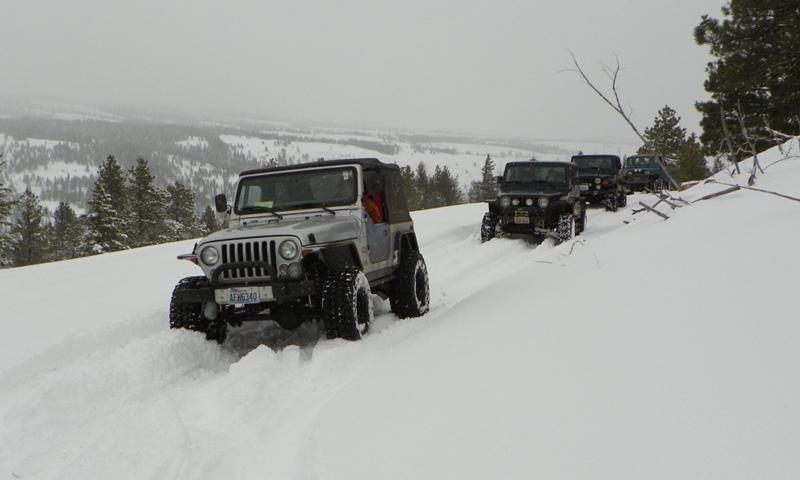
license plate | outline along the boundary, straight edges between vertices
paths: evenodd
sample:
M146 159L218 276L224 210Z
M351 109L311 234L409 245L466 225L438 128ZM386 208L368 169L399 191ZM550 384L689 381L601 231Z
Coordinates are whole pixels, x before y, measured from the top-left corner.
M259 290L258 287L236 287L228 289L228 304L255 304L260 302Z
M517 224L528 224L531 222L530 221L529 217L523 217L515 216L514 218L514 222Z
M587 184L580 184L580 191L583 192L588 191L589 189L589 185Z

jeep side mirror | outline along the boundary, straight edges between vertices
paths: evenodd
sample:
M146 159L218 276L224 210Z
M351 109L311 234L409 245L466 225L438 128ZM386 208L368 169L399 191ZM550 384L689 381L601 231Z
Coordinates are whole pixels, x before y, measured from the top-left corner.
M501 184L503 181L504 176L496 176L495 179L496 183Z
M215 208L218 213L222 213L227 212L228 208L227 200L225 194L219 194L215 196Z

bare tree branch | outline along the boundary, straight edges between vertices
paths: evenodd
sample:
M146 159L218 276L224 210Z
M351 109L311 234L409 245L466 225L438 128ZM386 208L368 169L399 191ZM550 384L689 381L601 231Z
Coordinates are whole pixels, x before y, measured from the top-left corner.
M618 59L614 68L601 64L605 73L611 81L614 100L613 102L595 86L589 79L580 66L574 54L569 51L576 69L571 71L577 72L596 94L620 115L621 115L637 136L642 140L643 144L647 144L646 140L633 123L623 109L619 96L617 86L617 80L620 69Z

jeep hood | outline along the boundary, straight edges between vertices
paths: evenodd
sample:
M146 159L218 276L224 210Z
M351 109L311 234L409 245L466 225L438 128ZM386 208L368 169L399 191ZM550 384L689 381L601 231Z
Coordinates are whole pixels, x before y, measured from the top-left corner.
M308 236L312 233L316 244L331 243L356 238L360 230L361 222L357 217L338 214L334 216L327 213L321 216L293 218L287 217L279 221L273 218L261 217L245 220L239 225L213 233L203 239L200 243L205 243L231 240L250 239L259 237L282 236L298 236L303 246L312 244Z

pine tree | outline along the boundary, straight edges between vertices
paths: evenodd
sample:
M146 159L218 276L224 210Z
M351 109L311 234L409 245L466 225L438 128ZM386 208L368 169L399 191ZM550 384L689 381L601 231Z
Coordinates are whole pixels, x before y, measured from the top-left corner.
M200 236L204 236L221 229L221 226L217 219L214 211L211 206L207 205L200 219L199 234Z
M468 195L469 202L483 202L484 200L494 198L499 190L499 186L496 180L495 171L495 165L490 155L487 155L481 171L481 180L472 182Z
M415 179L414 171L412 170L410 166L405 166L401 168L401 177L407 202L408 208L410 211L420 210L422 207L420 195Z
M11 258L11 237L8 231L12 225L9 219L15 202L10 199L10 189L6 188L2 182L0 182L0 268L5 268L10 267L12 263ZM0 167L4 166L4 162L0 162ZM0 158L3 156L0 153Z
M702 147L698 141L696 136L693 132L683 144L678 154L678 182L683 182L693 180L701 180L707 178L709 174Z
M127 229L130 240L128 244L132 247L148 246L166 242L170 240L166 223L166 201L164 192L154 186L154 178L150 171L146 160L140 157L136 160L136 165L129 170L130 178L130 184L127 195L128 199L128 216Z
M432 186L431 190L435 204L431 205L436 207L453 205L463 203L463 194L458 184L458 178L451 175L447 166L441 167L437 165L431 182Z
M87 226L86 242L87 248L87 253L96 254L116 251L129 248L127 244L127 236L123 229L123 222L118 216L112 205L112 196L106 192L106 185L98 181L95 185L91 199L88 203L86 218Z
M424 162L420 162L417 167L415 173L415 179L416 191L419 196L418 197L419 209L425 209L431 207L429 181Z
M16 220L11 227L12 241L12 260L15 267L41 263L47 260L48 245L47 226L43 223L47 217L46 209L40 205L39 199L28 187L18 201Z
M63 260L75 258L82 256L83 248L83 239L85 235L85 230L83 225L71 206L64 202L60 202L54 212L54 216L51 238L51 249L50 253L52 260Z
M194 213L195 195L179 181L167 187L167 192L166 219L171 231L171 235L173 239L178 240L194 238L200 235L200 226L197 218Z
M768 128L790 135L800 135L798 116L800 109L800 48L800 2L796 0L739 0L729 2L722 8L723 22L705 15L694 31L696 44L708 46L715 60L707 65L708 78L704 85L713 100L706 102L698 102L695 107L703 114L701 142L715 151L727 150L722 120L726 123L735 151L730 153L735 162L751 155L742 134L740 119L759 153L775 143L770 138Z
M686 138L686 130L678 125L680 121L680 117L676 117L676 112L668 106L660 110L654 120L654 124L652 128L646 128L643 135L645 137L646 143L638 151L639 154L654 154L661 155L668 158L676 158Z

